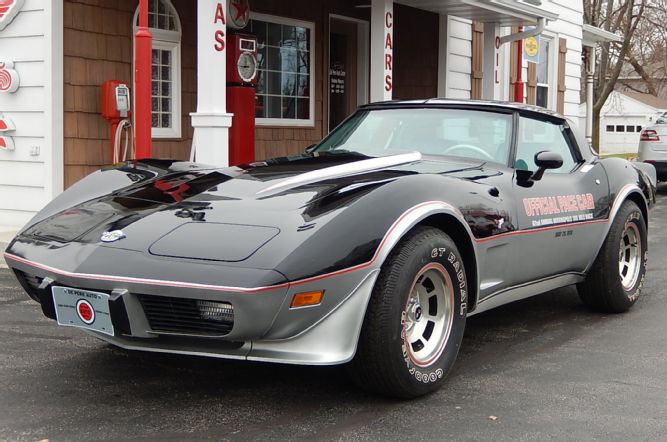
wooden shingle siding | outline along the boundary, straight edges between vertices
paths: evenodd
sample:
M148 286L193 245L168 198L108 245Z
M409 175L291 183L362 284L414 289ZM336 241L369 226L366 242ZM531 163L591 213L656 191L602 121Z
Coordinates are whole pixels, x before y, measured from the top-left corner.
M114 79L125 81L132 88L133 44L133 30L132 21L137 4L137 0L64 0L64 143L65 187L69 186L86 175L109 163L111 154L110 130L107 121L102 118L100 104L101 84L106 80ZM153 139L153 157L185 159L189 157L192 133L189 114L196 109L196 6L189 0L173 0L172 2L178 11L183 29L182 44L181 102L182 128L182 139Z
M393 40L394 44L394 82L393 99L411 99L432 98L437 95L438 49L437 43L439 36L439 18L438 14L401 5L395 3L394 8L395 23Z

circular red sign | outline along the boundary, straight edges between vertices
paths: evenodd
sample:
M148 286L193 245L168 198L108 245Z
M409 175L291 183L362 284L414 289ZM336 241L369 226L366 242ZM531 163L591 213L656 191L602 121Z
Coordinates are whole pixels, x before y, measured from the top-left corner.
M94 310L92 306L88 301L84 300L79 300L76 305L77 314L82 321L87 324L92 324L95 319L95 314Z

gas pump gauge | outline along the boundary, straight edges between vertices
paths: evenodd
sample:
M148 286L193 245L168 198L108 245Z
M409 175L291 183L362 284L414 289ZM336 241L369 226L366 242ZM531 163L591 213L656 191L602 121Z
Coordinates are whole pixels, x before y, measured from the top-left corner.
M238 59L237 65L238 73L240 77L244 82L248 83L252 81L255 77L257 73L257 61L255 57L252 53L246 52L242 52Z

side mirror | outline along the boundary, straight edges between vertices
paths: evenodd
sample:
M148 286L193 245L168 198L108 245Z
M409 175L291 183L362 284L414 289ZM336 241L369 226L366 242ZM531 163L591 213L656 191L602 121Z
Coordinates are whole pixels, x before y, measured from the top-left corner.
M312 153L315 149L317 146L317 144L313 144L305 148L305 153Z
M563 166L563 159L561 155L557 153L549 151L542 151L535 154L534 161L538 168L538 170L533 174L531 178L533 181L537 181L541 180L546 170L551 169L557 169Z

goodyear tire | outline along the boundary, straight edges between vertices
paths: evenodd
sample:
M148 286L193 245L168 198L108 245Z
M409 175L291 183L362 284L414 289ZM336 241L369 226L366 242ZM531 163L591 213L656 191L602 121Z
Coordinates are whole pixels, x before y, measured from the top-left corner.
M352 376L361 387L377 393L400 398L412 398L427 394L438 389L455 361L462 341L466 318L467 283L462 259L454 243L448 236L438 229L418 226L398 244L383 266L375 286L365 317L355 358L348 367Z
M613 223L598 255L585 281L578 285L578 293L584 304L595 310L610 313L619 313L628 311L639 297L645 279L647 255L647 229L644 217L638 206L630 200L624 202Z

